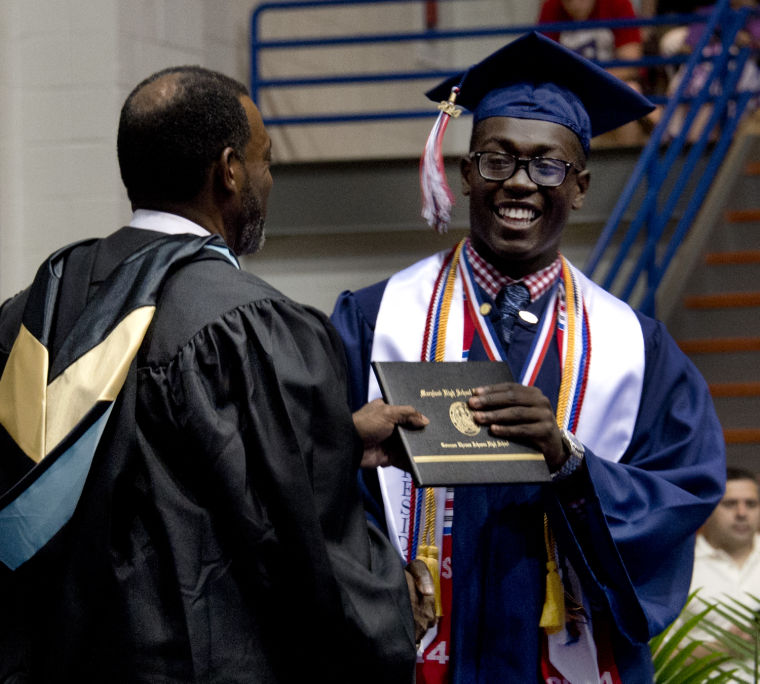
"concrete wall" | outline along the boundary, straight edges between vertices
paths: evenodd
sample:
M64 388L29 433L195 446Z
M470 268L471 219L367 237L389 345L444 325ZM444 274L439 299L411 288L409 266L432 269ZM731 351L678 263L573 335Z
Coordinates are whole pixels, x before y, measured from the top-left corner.
M97 4L97 18L90 3L9 0L0 4L3 58L0 62L0 170L0 293L7 296L27 281L36 265L51 249L87 234L82 232L85 223L88 234L95 225L100 233L115 225L119 195L118 174L114 167L113 143L119 95L117 91L117 3L106 0Z
M120 106L130 89L145 76L165 66L183 63L198 63L222 70L240 78L247 78L247 18L251 3L234 0L4 0L0 5L0 194L0 300L26 286L40 261L52 250L74 240L107 233L127 221L130 214L119 176L115 151L115 136Z

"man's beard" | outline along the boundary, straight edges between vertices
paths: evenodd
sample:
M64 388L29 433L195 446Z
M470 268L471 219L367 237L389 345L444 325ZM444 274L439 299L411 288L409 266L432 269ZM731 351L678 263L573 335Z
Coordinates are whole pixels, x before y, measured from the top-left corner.
M241 256L254 254L262 248L265 242L264 222L265 218L261 204L253 189L249 178L243 190L242 197L242 209L239 215L233 219L233 225L228 227L227 234L233 237L234 243L231 247L236 255Z

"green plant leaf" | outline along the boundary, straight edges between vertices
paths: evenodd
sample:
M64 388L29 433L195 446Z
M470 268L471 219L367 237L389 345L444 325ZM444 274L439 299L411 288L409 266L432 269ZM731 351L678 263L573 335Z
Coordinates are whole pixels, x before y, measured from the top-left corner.
M708 613L712 610L712 605L697 614L687 618L683 624L674 631L669 631L665 638L661 640L657 649L653 656L653 660L656 677L667 664L670 659L678 652L680 644L692 629L697 626Z
M649 642L653 660L656 684L695 684L737 681L736 674L742 672L755 676L755 682L759 682L757 671L757 650L760 643L760 618L752 607L736 599L727 597L723 600L705 600L695 592L689 596L680 618ZM749 640L732 632L735 627L750 636ZM704 606L695 615L693 603L698 600ZM709 642L694 632L696 628L710 637ZM728 625L715 623L716 618L726 621Z
M671 680L668 684L673 684L685 682L702 682L710 680L706 675L719 672L719 667L727 663L731 660L731 656L718 653L711 653L699 658L684 668L678 674L678 679Z
M675 652L674 655L665 662L663 667L658 672L657 682L668 682L673 681L674 676L681 670L685 662L689 659L696 648L700 645L700 641L693 641L680 650Z

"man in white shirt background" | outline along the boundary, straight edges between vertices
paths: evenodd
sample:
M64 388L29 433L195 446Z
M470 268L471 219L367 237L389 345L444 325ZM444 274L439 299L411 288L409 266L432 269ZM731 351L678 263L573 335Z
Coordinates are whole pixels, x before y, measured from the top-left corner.
M695 559L690 592L697 590L699 599L692 601L689 607L692 613L701 611L707 603L738 601L756 612L760 610L760 508L760 487L756 475L746 470L728 467L725 495L698 534L695 549ZM714 609L708 615L706 619L743 636L751 637L723 617ZM711 637L700 630L693 630L690 636L711 641Z
M692 580L692 590L700 587L700 596L718 598L722 595L738 596L748 593L760 594L760 545L758 541L758 528L760 524L760 489L755 475L748 471L736 468L728 468L725 496L705 523L697 540L695 555L695 563Z

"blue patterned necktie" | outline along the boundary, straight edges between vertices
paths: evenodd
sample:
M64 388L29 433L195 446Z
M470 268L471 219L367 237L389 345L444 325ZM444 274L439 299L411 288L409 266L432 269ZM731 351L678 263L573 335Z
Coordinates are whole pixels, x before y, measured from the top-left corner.
M514 324L519 311L523 309L530 301L530 294L528 288L521 282L507 284L499 292L495 301L495 308L498 315L498 327L502 343L505 348L510 344Z

